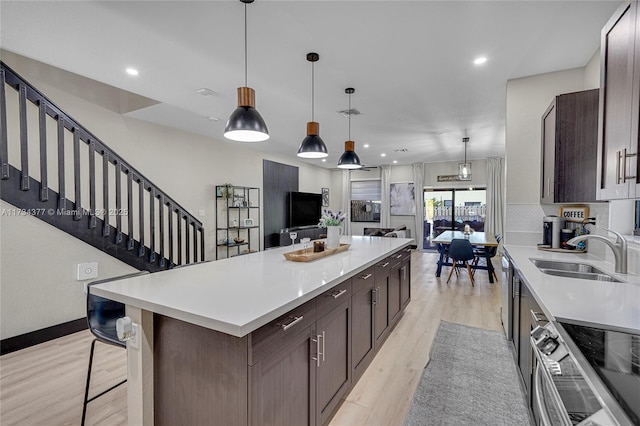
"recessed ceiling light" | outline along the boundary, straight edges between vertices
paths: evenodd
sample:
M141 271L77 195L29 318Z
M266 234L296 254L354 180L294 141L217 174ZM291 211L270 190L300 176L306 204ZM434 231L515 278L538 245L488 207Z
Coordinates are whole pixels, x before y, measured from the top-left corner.
M127 68L126 70L127 74L132 75L130 76L135 76L139 75L139 71L137 69L131 68Z
M393 164L397 164L398 162L399 161L395 160L394 159Z
M472 62L476 65L480 65L486 63L487 59L486 57L478 57Z
M209 115L208 120L213 121L217 121L215 122L219 121L219 117L214 116L210 116Z
M365 148L369 148L370 145L368 144L364 144L363 147Z
M381 157L385 157L386 155L386 153L381 153Z
M324 158L320 161L325 162L327 161L326 158Z

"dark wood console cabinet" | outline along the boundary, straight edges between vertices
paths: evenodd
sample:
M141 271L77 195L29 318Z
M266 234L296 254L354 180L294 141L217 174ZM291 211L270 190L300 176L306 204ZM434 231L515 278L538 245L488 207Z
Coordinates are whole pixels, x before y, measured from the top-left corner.
M246 336L239 338L154 313L154 420L156 425L199 424L252 425L326 425L337 411L346 395L361 376L390 332L397 323L410 299L410 249L405 247L377 264L342 282L318 296Z

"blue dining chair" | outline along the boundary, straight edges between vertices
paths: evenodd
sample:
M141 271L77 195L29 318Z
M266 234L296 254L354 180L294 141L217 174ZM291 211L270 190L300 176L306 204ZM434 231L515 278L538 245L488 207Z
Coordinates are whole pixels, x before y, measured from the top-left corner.
M457 269L464 267L466 268L470 278L472 286L474 286L474 279L471 267L468 262L473 260L475 256L474 253L473 248L469 240L465 239L454 239L450 242L448 255L452 260L452 266L447 281L448 284L455 269L457 274L458 273Z
M124 348L126 348L126 342L120 341L117 336L116 327L116 321L120 318L125 316L125 304L101 297L91 293L91 287L98 284L119 280L149 273L147 270L139 272L92 282L87 285L87 318L89 329L94 336L91 346L87 375L84 397L81 425L85 424L87 405L92 401L112 390L125 383L126 379L112 386L91 398L88 398L91 378L92 366L96 342L99 342Z

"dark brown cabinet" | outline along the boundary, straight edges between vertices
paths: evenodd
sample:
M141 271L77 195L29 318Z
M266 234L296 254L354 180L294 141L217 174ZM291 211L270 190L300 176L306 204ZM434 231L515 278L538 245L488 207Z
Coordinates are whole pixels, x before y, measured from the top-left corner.
M601 77L599 110L597 196L599 200L634 198L640 195L638 172L638 163L640 104L640 47L637 42L640 38L640 18L636 0L621 6L604 27L601 34Z
M541 203L588 202L596 201L596 189L598 110L598 89L564 94L555 97L555 98L542 117Z
M389 279L391 267L391 260L387 258L375 266L375 283L373 292L374 316L374 328L376 349L380 346L387 337L389 324Z
M399 254L393 257L393 265L389 275L388 287L389 291L388 298L388 313L389 323L391 324L397 321L401 312L402 301L401 300L401 276L402 254Z
M369 268L357 276L352 278L353 293L352 300L352 354L353 376L354 381L358 379L366 369L375 354L374 319L374 281L375 268Z
M400 279L401 301L401 306L403 310L408 304L410 300L411 296L410 273L411 275L410 266L410 260L405 258L402 262L400 270Z

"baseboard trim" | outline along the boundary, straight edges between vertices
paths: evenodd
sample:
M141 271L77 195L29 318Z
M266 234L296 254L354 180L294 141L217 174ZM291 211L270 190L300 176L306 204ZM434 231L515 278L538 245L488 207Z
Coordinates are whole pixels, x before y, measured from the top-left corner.
M0 356L23 349L42 343L83 330L88 328L87 319L84 317L78 319L31 332L5 339L0 340Z

